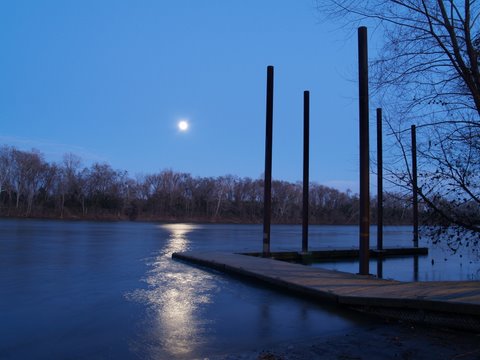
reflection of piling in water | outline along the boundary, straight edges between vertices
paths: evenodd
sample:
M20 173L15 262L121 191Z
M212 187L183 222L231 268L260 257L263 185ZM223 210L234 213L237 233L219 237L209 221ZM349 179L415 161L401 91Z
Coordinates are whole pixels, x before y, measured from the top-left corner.
M419 279L419 259L418 255L414 255L413 273L414 277L414 281L417 282Z
M377 259L377 277L381 279L382 277L383 279L383 265L384 259L382 255L379 255Z

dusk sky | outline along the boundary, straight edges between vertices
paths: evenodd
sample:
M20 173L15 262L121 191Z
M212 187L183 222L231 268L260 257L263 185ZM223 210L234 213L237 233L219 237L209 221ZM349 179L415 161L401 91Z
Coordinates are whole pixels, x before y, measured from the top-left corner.
M302 180L302 138L303 90L311 91L311 131L310 180L344 190L358 191L358 149L357 58L356 33L349 33L338 24L328 23L316 10L314 0L178 1L157 0L129 1L118 0L74 1L61 0L33 1L17 0L0 2L0 145L11 145L24 150L39 149L48 161L61 161L63 154L70 152L81 156L84 167L96 162L106 162L115 169L127 170L132 177L168 169L190 173L195 176L219 176L228 174L258 178L263 174L264 164L266 67L272 64L275 68L273 163L273 179L293 181ZM187 131L179 131L178 124L181 119L190 122Z

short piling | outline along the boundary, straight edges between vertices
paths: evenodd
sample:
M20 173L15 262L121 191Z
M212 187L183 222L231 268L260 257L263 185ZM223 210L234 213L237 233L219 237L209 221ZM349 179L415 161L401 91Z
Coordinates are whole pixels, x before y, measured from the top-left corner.
M382 118L382 111L381 107L376 109L377 121L377 250L383 250L383 159Z

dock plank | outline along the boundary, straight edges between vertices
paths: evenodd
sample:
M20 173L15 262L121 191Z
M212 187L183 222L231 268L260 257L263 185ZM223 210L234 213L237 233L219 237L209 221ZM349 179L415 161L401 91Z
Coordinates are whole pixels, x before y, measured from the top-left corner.
M420 313L422 319L426 321L425 311L429 313L428 319L432 322L441 321L443 325L480 331L480 282L476 281L407 282L398 281L317 268L266 258L223 252L205 251L207 252L189 252L172 254L173 258L197 264L225 272L235 274L308 296L315 299L326 299L337 304L363 310L370 309L374 312L388 313L389 308L392 314L404 313L408 311L419 312L409 317L418 318Z

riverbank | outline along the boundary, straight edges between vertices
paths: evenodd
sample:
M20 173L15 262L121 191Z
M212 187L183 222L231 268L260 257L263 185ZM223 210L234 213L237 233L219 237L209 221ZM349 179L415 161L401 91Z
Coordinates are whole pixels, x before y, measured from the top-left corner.
M359 359L372 360L397 359L434 360L445 359L478 360L480 356L480 334L413 325L406 323L386 322L368 327L362 327L351 331L341 332L297 342L285 342L275 346L237 353L208 357L209 360L300 360L323 359Z
M115 222L119 221L134 222L180 223L207 224L257 225L262 224L263 218L248 219L244 218L223 216L214 217L204 216L166 216L144 215L138 215L134 219L124 214L98 213L88 214L82 215L82 214L66 212L62 215L54 213L33 213L27 216L22 213L17 214L13 213L0 213L0 218L7 219L58 220L63 221L94 221ZM339 221L317 221L314 219L310 219L309 224L314 225L356 226L358 226L358 222L354 221L345 222ZM278 225L302 225L302 219L300 218L293 221L278 221L273 218L271 224ZM384 222L384 226L407 226L411 223L410 219L403 221L398 221L394 222L388 221ZM375 221L372 221L371 226L377 225Z

